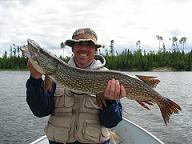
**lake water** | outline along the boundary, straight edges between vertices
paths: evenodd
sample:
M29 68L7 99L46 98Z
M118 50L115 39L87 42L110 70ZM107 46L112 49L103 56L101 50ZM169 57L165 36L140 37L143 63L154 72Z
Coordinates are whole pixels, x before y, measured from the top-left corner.
M168 124L168 126L165 126L159 110L157 106L151 107L151 111L145 110L135 102L124 98L122 101L124 112L124 116L130 120L143 127L152 133L160 139L166 144L192 144L192 72L131 72L130 75L138 74L143 75L150 75L158 77L161 81L156 90L164 96L169 98L175 101L182 107L182 111L178 114L172 115ZM38 138L44 134L43 129L46 123L48 117L42 118L37 118L33 115L28 106L26 102L25 95L26 88L25 87L25 83L29 76L29 72L9 71L0 71L0 144L27 144Z

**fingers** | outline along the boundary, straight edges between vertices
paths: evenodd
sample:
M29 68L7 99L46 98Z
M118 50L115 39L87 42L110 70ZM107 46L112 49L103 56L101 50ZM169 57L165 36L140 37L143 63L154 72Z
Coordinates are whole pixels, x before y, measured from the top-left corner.
M106 95L109 99L110 98L115 99L119 97L120 93L120 85L118 80L113 79L109 81L108 85L107 89L108 87Z
M126 96L126 91L123 85L120 85L119 81L114 79L110 80L109 80L105 91L104 93L104 97L107 99L114 100L119 99Z
M120 89L121 93L120 98L126 97L127 95L125 87L122 85L121 86L121 91Z

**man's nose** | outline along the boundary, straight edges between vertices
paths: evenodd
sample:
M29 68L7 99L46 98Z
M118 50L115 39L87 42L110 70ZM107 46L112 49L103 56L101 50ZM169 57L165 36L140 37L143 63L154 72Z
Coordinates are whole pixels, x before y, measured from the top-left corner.
M88 46L86 45L81 45L78 47L82 50L87 50L88 48Z

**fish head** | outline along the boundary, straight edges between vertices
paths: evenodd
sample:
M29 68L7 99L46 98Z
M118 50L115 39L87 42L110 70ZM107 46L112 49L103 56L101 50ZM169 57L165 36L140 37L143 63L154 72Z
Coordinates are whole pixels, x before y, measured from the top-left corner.
M34 60L34 56L35 57L33 52L29 51L28 45L26 45L20 48L21 51L23 56L27 57L35 69L39 72L43 74L44 74L44 72L42 68L41 68L37 62L37 61Z
M28 55L29 55L28 57L35 69L39 71L40 73L50 75L55 72L55 71L57 67L57 61L53 58L56 57L52 55L52 54L45 50L40 47L35 41L29 39L27 40L28 44Z

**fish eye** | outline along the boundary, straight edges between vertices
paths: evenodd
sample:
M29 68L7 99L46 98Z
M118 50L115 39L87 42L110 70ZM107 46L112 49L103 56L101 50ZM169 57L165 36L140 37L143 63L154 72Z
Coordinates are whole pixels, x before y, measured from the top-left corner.
M41 53L43 53L43 50L40 48L37 50Z

